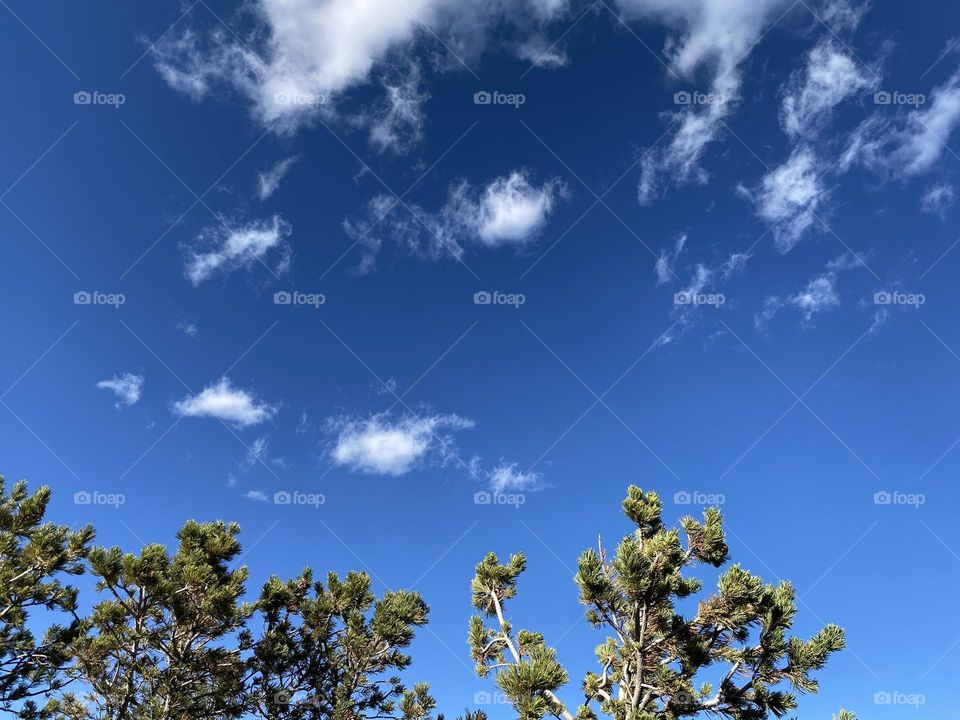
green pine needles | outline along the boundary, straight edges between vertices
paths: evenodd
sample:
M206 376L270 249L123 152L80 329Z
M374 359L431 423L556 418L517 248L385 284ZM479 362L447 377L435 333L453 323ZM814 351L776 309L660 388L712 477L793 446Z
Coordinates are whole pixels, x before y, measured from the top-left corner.
M527 563L520 553L503 565L493 553L478 564L471 588L474 606L480 613L469 622L469 643L479 676L493 675L522 720L539 720L548 715L567 720L595 720L600 714L619 720L664 720L711 715L746 720L781 717L796 707L796 693L817 692L818 685L812 674L824 667L830 655L844 647L844 632L834 624L825 627L808 640L788 636L796 613L795 592L790 584L768 585L736 564L721 574L716 593L700 600L693 618L678 613L677 602L701 592L701 581L684 573L702 563L719 569L729 560L720 511L711 507L704 512L703 522L685 516L680 529L663 526L661 501L656 494L630 486L622 509L637 530L623 538L610 558L601 543L581 553L575 580L588 622L609 635L595 650L600 673L588 672L582 682L583 702L572 713L556 694L569 683L569 675L540 633L515 628L504 612L506 603L517 595L517 582ZM853 720L853 716L843 711L834 720ZM720 679L711 684L701 679L708 676Z
M367 573L328 574L322 583L308 567L292 580L271 576L253 596L247 593L248 578L236 523L186 521L173 547L151 543L137 552L94 546L91 526L76 530L44 521L51 493L45 486L30 494L22 481L8 489L0 477L0 712L27 720L443 720L426 683L406 685L401 678L413 662L409 650L416 631L427 624L429 608L417 592L391 591L376 596ZM659 497L631 486L622 508L635 527L609 557L602 543L580 555L575 581L589 622L608 636L596 649L599 670L582 678L582 703L571 711L559 697L568 693L569 674L541 633L514 627L507 612L527 563L519 553L502 565L492 553L477 566L471 589L476 615L468 626L471 652L481 678L492 674L522 720L597 720L601 714L617 720L672 720L695 716L755 720L781 716L796 708L796 693L817 692L815 674L844 643L842 630L830 624L807 641L789 635L797 608L790 584L768 585L736 564L721 574L716 592L699 600L692 618L681 614L703 587L688 571L701 564L720 569L729 559L719 510L707 508L701 521L684 517L681 529L664 527ZM93 592L84 600L69 580L85 572L95 581ZM487 720L482 711L467 711L463 720ZM843 710L834 720L856 720Z

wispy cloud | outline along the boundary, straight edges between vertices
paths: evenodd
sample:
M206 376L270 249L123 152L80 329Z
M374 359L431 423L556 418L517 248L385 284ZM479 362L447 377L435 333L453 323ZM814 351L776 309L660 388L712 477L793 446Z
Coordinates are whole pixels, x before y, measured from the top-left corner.
M490 472L488 478L490 490L496 493L515 491L520 492L533 492L545 488L540 473L519 471L516 463L501 463Z
M299 156L292 156L280 161L267 170L258 174L258 196L261 201L264 201L273 195L279 187L281 182L293 165L299 160Z
M445 205L434 213L415 206L400 206L391 196L381 195L371 200L362 216L345 220L342 227L363 246L364 256L359 269L370 270L382 245L382 238L387 237L416 255L436 260L443 257L461 258L469 246L491 248L508 246L521 247L535 240L554 210L557 202L566 195L566 186L558 180L552 180L536 185L531 182L527 172L519 170L493 180L479 191L465 180L450 186Z
M119 398L116 407L131 406L138 402L141 397L144 380L144 376L128 373L120 375L101 381L96 384L96 388L110 390Z
M219 273L226 273L243 268L247 268L258 262L265 263L271 253L277 257L272 273L280 274L289 267L290 251L285 242L291 231L291 225L275 214L269 221L256 221L228 230L219 226L213 227L197 239L198 244L213 247L208 250L193 250L187 260L185 267L186 275L195 286Z

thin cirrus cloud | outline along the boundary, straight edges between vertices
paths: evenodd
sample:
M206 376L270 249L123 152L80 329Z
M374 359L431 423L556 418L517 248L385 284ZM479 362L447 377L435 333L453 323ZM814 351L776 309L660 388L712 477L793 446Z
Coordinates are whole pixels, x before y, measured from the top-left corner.
M271 419L277 412L276 408L260 401L249 391L235 387L228 378L224 377L195 394L186 396L172 405L172 412L182 417L203 417L214 418L241 428L257 425Z
M125 373L105 380L100 381L96 384L96 388L109 390L115 394L118 399L116 405L118 408L131 406L137 403L141 398L144 381L144 376L129 373Z
M432 462L442 465L451 463L462 464L453 441L452 433L473 428L474 422L454 414L394 417L383 413L364 418L333 418L328 424L336 433L336 439L330 454L335 464L361 473L392 476L400 476L425 463Z
M279 187L281 182L293 165L299 160L299 156L291 156L278 162L267 170L258 174L258 196L261 201L265 201L275 193Z
M400 207L390 196L382 195L371 199L362 216L344 219L343 228L364 251L359 270L366 271L371 269L386 236L415 255L435 260L445 257L462 258L468 246L492 249L508 246L522 247L535 240L554 211L558 201L568 196L565 184L555 179L536 185L530 181L528 172L518 170L489 182L482 190L478 190L465 180L450 186L445 204L438 211L430 212L416 206Z
M262 263L273 273L279 275L289 268L291 251L285 241L292 231L291 226L277 214L269 220L253 222L230 229L218 226L207 231L198 238L198 244L210 246L207 250L196 249L191 251L185 265L185 272L192 284L197 285L214 276L250 267L257 263ZM267 260L273 261L274 266L270 269Z

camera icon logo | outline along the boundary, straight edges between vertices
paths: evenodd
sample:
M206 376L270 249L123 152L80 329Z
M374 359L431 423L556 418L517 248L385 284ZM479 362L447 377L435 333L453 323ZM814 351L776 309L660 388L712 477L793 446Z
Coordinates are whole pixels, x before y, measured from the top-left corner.
M886 691L881 691L874 694L874 703L878 705L887 705L891 704L892 700L892 694Z
M292 496L290 492L284 491L279 491L274 494L273 498L274 504L282 505L286 505L291 504L292 500Z
M483 505L488 505L492 503L493 496L490 492L484 491L480 491L474 494L474 504Z
M492 294L486 291L480 291L474 294L474 304L481 305L486 305L491 304L492 300Z
M674 305L687 305L691 304L692 298L691 294L683 291L679 291L674 294Z
M73 300L74 304L79 305L90 305L92 298L91 293L84 291L79 291L74 293Z
M92 96L90 92L84 91L79 91L73 94L73 100L74 104L79 105L88 105L92 103Z
M75 493L74 492L73 500L75 504L80 505L87 505L91 504L92 500L92 494L86 491L80 491Z
M885 491L881 491L874 494L874 503L878 505L888 505L892 503L893 498L890 492Z
M690 105L692 98L690 93L686 91L679 91L674 94L674 103L678 105Z
M487 105L491 104L492 100L492 94L486 91L479 91L474 94L473 99L474 104L479 105Z
M892 100L892 96L890 92L884 91L879 91L874 94L874 100L875 104L880 105L887 105L891 104Z
M892 302L892 296L890 292L884 291L879 291L874 294L874 304L879 305L890 305Z
M690 493L686 491L679 491L674 494L673 499L675 504L682 505L687 505L692 502L692 498Z
M288 305L292 303L293 296L290 292L284 291L279 291L274 294L274 304L281 305Z

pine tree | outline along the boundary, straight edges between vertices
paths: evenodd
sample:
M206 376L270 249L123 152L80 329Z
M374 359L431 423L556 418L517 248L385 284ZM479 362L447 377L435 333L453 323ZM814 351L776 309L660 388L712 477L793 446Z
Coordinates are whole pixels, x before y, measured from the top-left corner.
M247 568L229 568L240 552L237 524L189 522L176 534L180 544L172 557L162 544L146 545L139 554L125 553L118 547L93 549L89 557L91 573L98 578L97 589L108 597L96 605L91 616L84 621L84 635L75 642L76 656L70 673L86 690L55 701L48 710L57 716L74 720L165 720L193 718L237 718L243 715L244 684L243 629L252 609L242 601Z
M70 660L71 644L79 631L76 588L62 582L61 577L82 574L83 560L93 539L93 529L88 526L73 532L69 527L43 522L51 495L50 488L43 486L30 495L23 480L13 485L8 496L4 478L0 475L0 710L13 712L15 708L26 718L35 713L35 698L57 691L66 682L60 670ZM39 640L27 626L33 610L64 616L65 624L52 624Z
M350 720L367 717L426 720L436 706L425 683L406 688L395 673L407 668L412 659L402 651L410 645L416 628L427 624L428 607L418 593L400 591L388 592L378 600L371 590L371 578L363 573L349 572L343 580L331 572L325 585L314 581L311 569L306 569L297 579L285 582L274 576L264 585L256 606L263 630L253 650L250 699L252 711L267 720Z
M569 682L568 674L540 633L515 628L505 613L505 603L516 596L518 579L527 564L522 554L513 555L505 565L492 553L477 565L472 585L473 606L481 613L470 620L469 640L479 676L492 674L522 720L539 720L548 714L564 720L595 720L598 713L620 720L663 720L712 715L744 720L782 717L797 706L795 692L816 692L819 684L811 675L824 667L830 655L844 647L843 630L829 624L808 640L788 636L796 613L795 591L788 582L770 586L738 565L732 565L720 576L716 593L700 600L694 617L685 617L677 610L677 602L701 592L702 583L684 571L699 564L719 568L729 561L720 511L713 507L705 510L702 522L688 516L681 520L685 543L678 528L667 529L662 522L662 504L657 495L631 485L622 509L637 530L623 538L611 558L601 544L581 554L575 579L589 624L609 634L596 650L600 673L588 673L582 682L583 702L572 714L556 694ZM707 672L720 679L715 687L701 681ZM853 716L843 711L833 720L853 720Z

